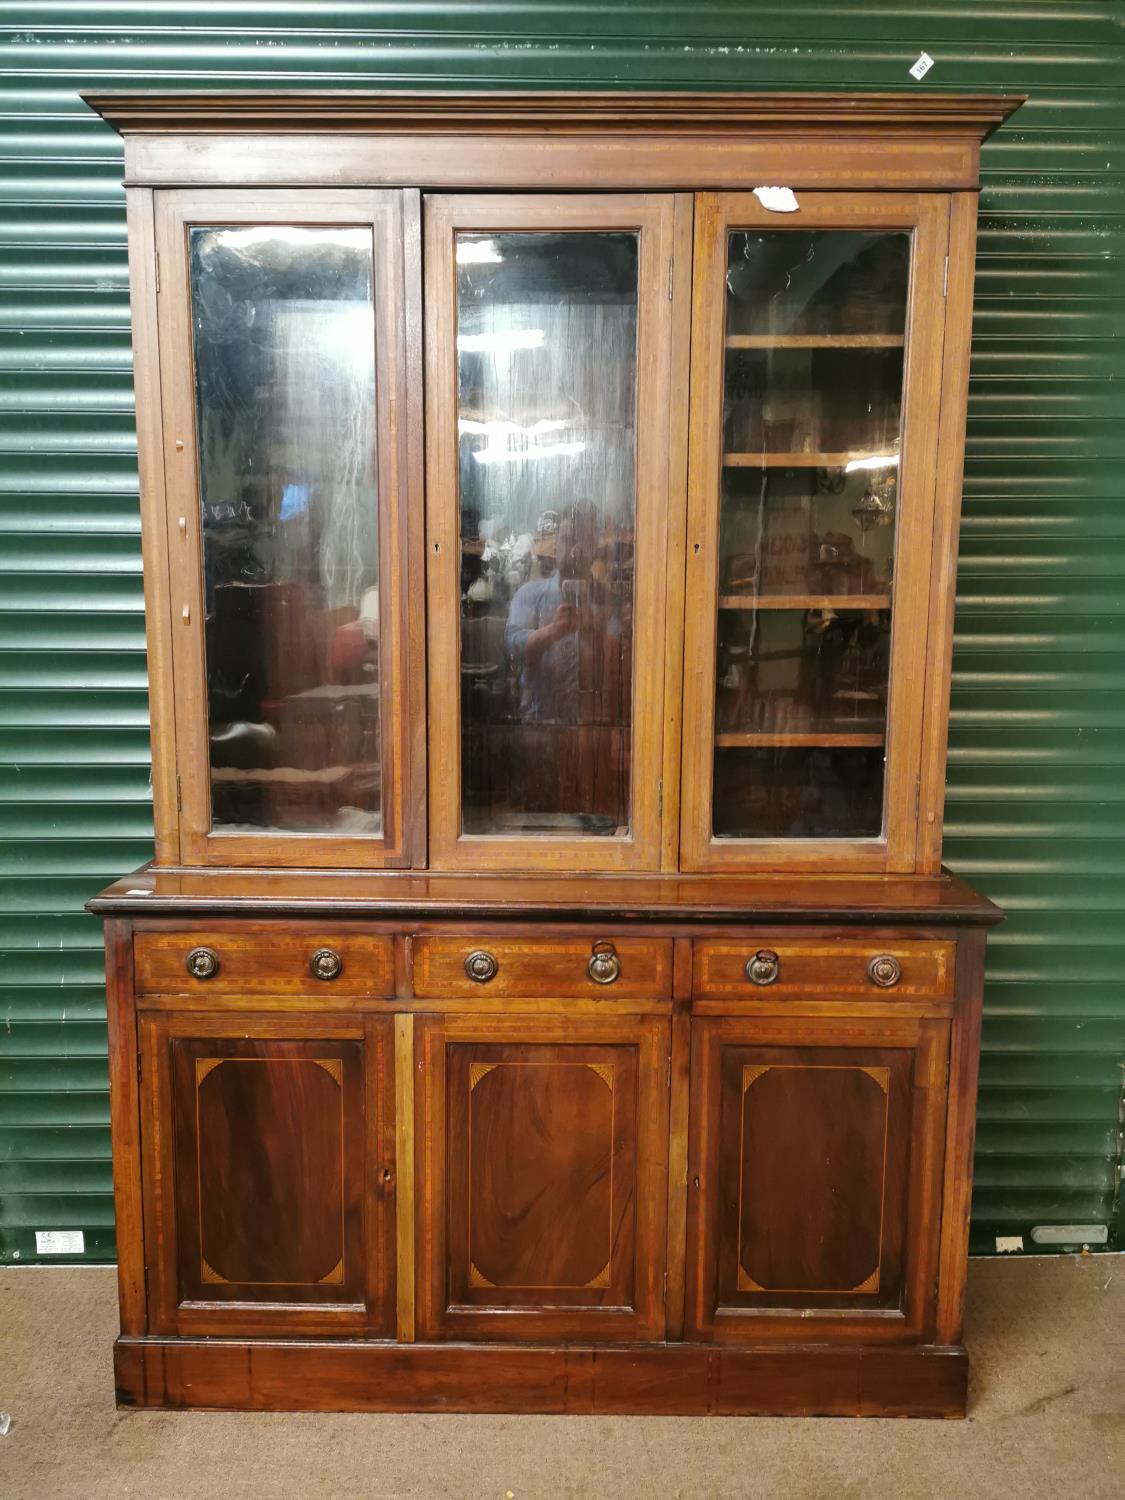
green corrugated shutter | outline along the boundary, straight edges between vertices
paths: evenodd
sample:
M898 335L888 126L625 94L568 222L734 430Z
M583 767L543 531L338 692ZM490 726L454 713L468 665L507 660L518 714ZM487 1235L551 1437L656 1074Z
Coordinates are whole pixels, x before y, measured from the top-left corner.
M422 6L363 3L140 4L137 0L1 5L0 166L0 808L3 821L0 998L0 1260L34 1259L34 1228L83 1228L90 1260L113 1255L100 936L82 901L150 854L147 730L119 139L79 103L78 89L117 87L593 86L651 88L910 89L909 66L923 48L937 60L921 88L1027 92L1032 100L986 150L948 800L947 861L1005 907L1010 920L991 941L975 1202L975 1248L1042 1222L1110 1221L1125 1019L1121 975L1125 938L1125 588L1123 217L1125 213L1125 106L1121 7L1112 3L888 3L541 3L470 0Z

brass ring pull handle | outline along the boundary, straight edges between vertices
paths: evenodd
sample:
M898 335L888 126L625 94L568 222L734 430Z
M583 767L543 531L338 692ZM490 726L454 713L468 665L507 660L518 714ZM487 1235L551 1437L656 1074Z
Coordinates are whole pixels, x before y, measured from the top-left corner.
M770 950L759 950L745 965L746 978L755 985L762 986L773 984L779 978L780 964L778 955Z
M309 961L309 969L314 978L323 981L330 981L338 977L343 968L343 962L339 954L331 948L322 948L313 953Z
M892 987L898 983L901 977L901 963L892 955L884 955L873 957L868 967L868 975L874 985L883 988Z
M499 965L494 955L485 950L475 950L466 957L464 964L465 973L470 980L483 984L492 980L498 972Z
M601 985L610 985L620 976L621 966L613 942L599 941L593 944L592 953L587 965L588 976L595 983Z
M201 980L209 979L218 973L220 966L218 955L212 950L206 947L197 947L189 952L185 961L186 970L192 977Z

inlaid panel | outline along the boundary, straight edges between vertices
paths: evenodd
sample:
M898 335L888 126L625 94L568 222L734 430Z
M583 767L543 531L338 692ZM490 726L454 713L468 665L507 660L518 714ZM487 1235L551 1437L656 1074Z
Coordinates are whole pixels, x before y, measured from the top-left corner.
M465 1141L449 1143L466 1178L466 1192L450 1206L468 1243L468 1289L501 1289L523 1301L551 1293L608 1291L616 1246L622 1271L632 1280L628 1254L632 1239L631 1197L634 1168L632 1134L615 1144L614 1133L618 1110L628 1122L635 1106L635 1066L633 1058L564 1061L550 1055L518 1060L469 1058L470 1049L456 1048L450 1060L451 1104L468 1109Z
M244 1015L239 1020L146 1018L143 1023L143 1079L149 1106L145 1146L151 1164L149 1213L161 1232L152 1288L155 1318L168 1332L369 1331L384 1324L389 1287L388 1228L394 1181L388 1021L323 1024ZM375 1185L365 1197L365 1180Z
M854 1297L895 1306L901 1290L902 1199L906 1180L908 1132L903 1117L908 1107L911 1054L905 1050L833 1054L823 1049L728 1049L724 1054L720 1169L724 1227L720 1251L720 1298L730 1304L743 1296L767 1306L798 1298L837 1303Z
M667 1023L643 1018L550 1020L452 1017L420 1021L420 1129L423 1235L421 1323L427 1336L518 1337L641 1336L656 1318L656 1284L664 1210L663 1162L667 1099L660 1089L659 1060L667 1045Z
M181 1271L185 1283L194 1277L219 1287L238 1285L240 1297L260 1295L268 1288L334 1286L344 1283L347 1245L343 1168L346 1139L344 1061L340 1056L198 1056L197 1044L179 1040L173 1043L177 1096L190 1118L180 1122L184 1135L195 1138L195 1182L188 1169L178 1183L181 1205L198 1211L179 1215ZM260 1200L256 1190L267 1183L268 1191Z
M919 1336L932 1321L949 1023L922 1019L781 1019L758 1017L695 1021L693 1037L691 1168L689 1174L688 1330L693 1335L748 1342L793 1336L799 1328L811 1339L861 1338L875 1341Z

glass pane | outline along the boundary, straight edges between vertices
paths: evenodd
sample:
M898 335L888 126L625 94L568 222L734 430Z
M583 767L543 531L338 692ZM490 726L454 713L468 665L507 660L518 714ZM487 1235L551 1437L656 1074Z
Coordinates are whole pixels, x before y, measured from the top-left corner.
M634 470L638 247L635 233L510 233L457 235L461 647L462 826L467 834L622 836L629 828L635 491Z
M876 838L882 830L895 533L910 235L841 231L735 231L728 241L723 477L720 513L713 829L716 838Z
M382 825L379 726L380 676L372 232L365 228L257 226L191 228L190 257L206 612L206 646L213 829L224 832L278 831L378 836Z

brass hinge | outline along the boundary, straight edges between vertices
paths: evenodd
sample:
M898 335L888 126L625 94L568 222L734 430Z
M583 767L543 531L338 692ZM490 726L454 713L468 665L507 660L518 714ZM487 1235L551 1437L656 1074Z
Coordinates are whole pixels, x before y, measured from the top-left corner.
M673 301L674 269L674 257L670 257L668 265L668 300Z
M177 812L182 814L182 781L180 775L176 775L176 792Z
M658 781L658 818L662 818L663 814L664 798L664 791L663 778Z
M160 262L160 254L156 251L155 258L155 290L158 295L161 289Z
M943 298L947 297L948 281L949 258L947 254L944 260L943 283Z

